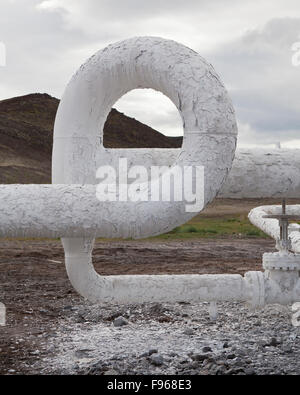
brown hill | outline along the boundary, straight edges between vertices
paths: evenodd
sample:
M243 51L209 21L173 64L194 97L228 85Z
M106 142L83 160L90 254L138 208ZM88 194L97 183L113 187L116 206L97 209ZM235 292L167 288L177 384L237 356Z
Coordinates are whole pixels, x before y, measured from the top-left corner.
M0 101L0 184L18 183L22 184L33 183L51 183L51 158L53 138L53 127L59 100L46 94L31 94L23 96ZM182 137L167 137L146 125L117 111L113 108L107 119L104 129L104 146L108 148L176 148L181 146Z

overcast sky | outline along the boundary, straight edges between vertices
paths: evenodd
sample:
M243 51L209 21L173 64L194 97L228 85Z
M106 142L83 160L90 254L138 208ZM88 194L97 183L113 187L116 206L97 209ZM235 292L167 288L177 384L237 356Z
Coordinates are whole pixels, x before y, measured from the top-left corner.
M6 45L7 59L6 67L0 67L0 99L36 92L45 92L60 98L69 79L79 66L90 56L98 50L113 42L139 35L150 35L173 39L197 51L212 63L226 86L234 103L239 126L239 144L248 146L261 145L272 145L280 141L283 146L300 147L300 66L293 65L292 58L300 61L300 41L300 0L202 0L143 0L0 0L0 41ZM168 135L182 134L181 121L176 109L170 101L162 95L151 90L137 90L126 95L115 105L119 110L142 121Z

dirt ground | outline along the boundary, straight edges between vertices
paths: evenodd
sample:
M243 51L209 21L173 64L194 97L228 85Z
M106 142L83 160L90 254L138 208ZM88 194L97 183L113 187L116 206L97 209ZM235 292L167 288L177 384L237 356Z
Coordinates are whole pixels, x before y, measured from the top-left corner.
M74 304L83 302L81 298L73 289L66 275L63 260L63 250L59 240L12 240L0 239L0 300L7 306L7 325L0 328L0 374L36 374L40 373L33 366L43 355L43 344L50 337L55 335L56 324L64 320L65 314ZM102 275L131 274L236 273L242 274L250 270L261 270L262 253L274 251L274 241L270 239L249 238L245 239L200 239L164 241L160 240L132 241L97 241L94 250L94 262L96 270ZM238 202L227 199L212 204L202 215L206 216L227 215L247 212L258 204L280 203L273 200L259 202L253 200Z

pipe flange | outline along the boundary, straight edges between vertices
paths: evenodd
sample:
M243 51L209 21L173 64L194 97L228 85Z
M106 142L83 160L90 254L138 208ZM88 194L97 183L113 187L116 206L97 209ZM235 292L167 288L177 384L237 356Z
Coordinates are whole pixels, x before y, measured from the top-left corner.
M278 252L274 253L265 253L263 256L263 268L266 270L290 271L300 271L300 254L286 253L281 252Z

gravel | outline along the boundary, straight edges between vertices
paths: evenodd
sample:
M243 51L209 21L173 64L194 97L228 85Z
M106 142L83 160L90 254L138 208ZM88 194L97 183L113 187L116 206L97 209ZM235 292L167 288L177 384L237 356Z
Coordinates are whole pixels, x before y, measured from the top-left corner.
M127 325L128 325L128 321L124 318L120 316L121 317L116 318L113 322L113 325L116 327L121 327Z
M190 336L195 334L195 331L193 329L189 328L185 329L183 332L183 334L188 335Z
M151 364L156 365L154 366L159 366L163 365L164 361L164 360L162 355L158 355L154 354L155 355L151 355L150 360Z
M73 306L62 318L56 330L56 336L47 337L46 350L36 363L41 374L82 374L86 375L133 374L226 375L243 375L300 374L300 328L293 327L291 323L291 308L277 305L271 305L255 311L240 303L218 303L218 320L211 321L208 310L209 303L191 304L150 304L121 306L93 305L87 303Z

